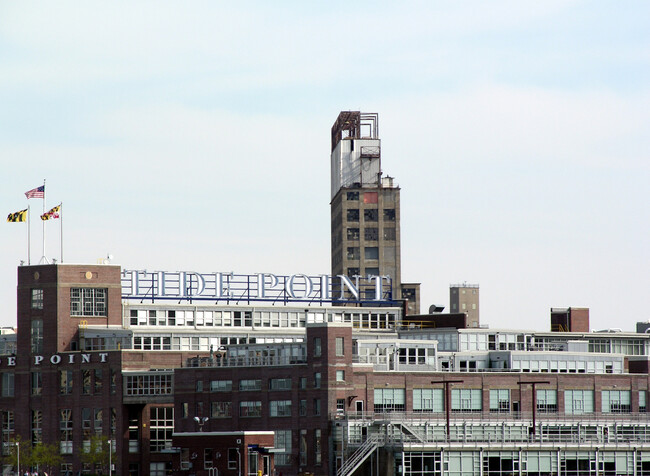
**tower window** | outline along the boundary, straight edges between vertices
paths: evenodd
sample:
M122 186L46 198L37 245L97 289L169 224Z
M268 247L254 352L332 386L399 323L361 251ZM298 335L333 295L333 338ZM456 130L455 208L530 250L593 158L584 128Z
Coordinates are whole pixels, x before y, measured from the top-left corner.
M366 269L366 275L371 276L379 276L379 268L375 267L369 267L367 268ZM367 290L369 291L368 296L370 297L374 296L375 291L376 290L372 289Z
M377 241L378 239L378 228L372 227L366 227L364 230L364 239L370 241Z
M395 221L395 209L384 209L384 221Z
M348 209L347 212L347 221L350 222L358 222L359 220L359 210L357 209Z
M365 247L364 250L364 256L366 260L375 260L379 259L379 248L377 247Z
M392 227L388 228L384 228L383 237L385 240L392 241L396 239L396 229Z
M360 257L360 248L358 247L347 247L347 259L350 260L358 260Z
M107 288L71 288L70 293L70 311L72 316L86 316L90 317L99 316L107 316Z
M358 275L359 275L359 268L357 267L349 267L347 271L347 275L351 277Z
M364 212L364 220L370 222L377 222L378 220L378 210L376 209L365 209Z
M32 289L31 304L31 308L34 309L43 309L43 289Z
M359 240L360 231L359 228L347 228L347 239L351 241L355 241Z
M346 197L348 201L355 201L359 199L359 192L357 191L353 191L355 192L347 192Z
M366 192L364 193L364 197L363 199L365 204L374 204L378 203L378 193L376 192Z

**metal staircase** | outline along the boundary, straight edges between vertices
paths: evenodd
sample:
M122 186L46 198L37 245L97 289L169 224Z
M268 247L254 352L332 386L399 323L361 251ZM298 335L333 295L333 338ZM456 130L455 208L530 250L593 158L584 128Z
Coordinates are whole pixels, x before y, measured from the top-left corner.
M405 435L410 435L415 438L418 442L423 443L427 442L426 441L426 436L422 434L422 432L415 429L408 425L404 422L400 422L399 425L400 425L402 429L402 433Z
M351 476L363 463L368 457L371 454L379 447L384 445L385 440L384 435L378 434L374 434L369 436L363 444L353 453L350 456L337 471L337 476Z

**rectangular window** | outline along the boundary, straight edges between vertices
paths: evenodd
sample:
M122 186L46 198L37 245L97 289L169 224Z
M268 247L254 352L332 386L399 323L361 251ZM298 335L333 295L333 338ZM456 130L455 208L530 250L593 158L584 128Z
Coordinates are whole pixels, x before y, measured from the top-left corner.
M91 379L91 371L87 369L86 370L82 370L82 394L87 395L91 393L92 384Z
M232 418L232 402L228 401L221 401L219 402L211 402L211 418Z
M383 232L383 236L384 240L391 241L397 240L396 239L396 229L392 227L385 227Z
M142 375L127 375L125 379L126 390L125 395L172 395L172 374L163 374L161 371L156 373L150 373Z
M489 396L490 412L495 413L510 413L510 389L490 389Z
M213 452L212 448L204 448L204 458L203 456L204 464L204 469L211 469L213 466Z
M369 241L377 241L379 238L379 233L378 228L374 227L367 227L365 228L364 229L364 240Z
M536 391L537 411L541 413L557 413L557 391L554 389L538 389Z
M358 247L347 247L347 255L346 255L348 260L358 260L360 257L360 248Z
M336 402L336 411L338 415L340 415L344 414L345 410L345 399L337 399Z
M314 399L313 402L313 412L314 416L320 416L321 412L321 399Z
M631 413L630 395L631 394L630 390L601 390L602 412L605 413Z
M70 303L71 308L70 312L72 316L97 317L103 317L107 316L107 310L108 288L71 288Z
M364 247L364 256L366 260L375 260L379 259L379 248L377 247Z
M10 454L10 447L9 442L15 440L15 427L14 412L10 410L6 411L2 410L0 413L2 417L2 440L3 444L0 448L3 455L7 455Z
M342 337L336 337L335 342L335 344L336 356L341 357L339 356L344 356L344 338Z
M292 380L291 378L273 378L269 380L269 390L291 390Z
M71 370L64 370L59 372L60 380L60 394L65 395L72 394L73 386L73 374Z
M240 410L239 417L261 417L261 401L241 401L240 404Z
M346 193L346 198L348 201L352 201L359 200L359 192L357 191L350 192L350 191Z
M117 391L117 374L116 370L112 369L110 371L110 394L115 395Z
M302 398L299 402L299 416L306 416L307 414L307 400L303 399Z
M317 389L321 388L321 373L319 372L315 373L314 374L314 388Z
M314 429L314 464L318 465L322 465L322 438L321 429Z
M292 401L290 400L279 400L277 401L270 401L269 404L270 404L269 411L271 417L291 417Z
M85 452L89 452L90 448L92 432L91 409L89 408L82 408L81 411L82 435L83 443L83 448Z
M238 469L238 467L240 460L241 455L239 449L237 448L229 448L228 451L228 469L232 469L234 470Z
M588 414L594 412L594 395L593 390L564 390L565 404L565 414Z
M150 407L150 452L160 452L170 450L172 449L172 435L174 427L173 407Z
M358 241L360 236L360 229L358 228L347 228L347 233L346 231L347 236L347 240L352 241Z
M358 267L349 267L347 270L347 276L351 277L358 276L360 271Z
M364 192L363 197L364 204L374 204L378 203L378 192Z
M482 394L481 389L451 389L451 412L482 412Z
M42 381L42 373L40 372L32 372L31 375L31 394L34 395L41 395L43 386Z
M440 413L444 412L444 392L442 388L415 388L413 391L413 412L427 412Z
M137 416L130 416L128 423L128 452L132 454L139 453L140 448L139 445L140 430L140 425Z
M364 221L369 222L377 222L378 220L378 210L376 209L365 209L364 212Z
M180 448L180 467L181 471L186 471L190 470L191 466L189 448ZM229 458L228 463L230 469L230 451L233 449L229 449L228 458ZM135 472L133 476L139 476L139 471ZM235 458L235 464L234 468L236 469L236 455Z
M395 221L395 209L384 209L383 212L383 217L384 221Z
M72 409L60 409L60 434L59 438L60 444L60 450L61 454L72 454L73 450L73 430Z
M320 357L321 355L322 350L321 343L321 338L316 336L313 340L313 356L316 357Z
M345 380L345 371L343 370L337 370L336 373L336 381L339 382L344 382Z
M39 309L39 310L43 309L43 289L32 289L31 302L31 308L34 309Z
M99 395L102 391L103 385L103 373L102 369L95 369L93 370L94 384L94 393Z
M300 377L299 381L300 389L306 389L307 387L307 377Z
M291 430L275 430L275 436L274 447L283 450L281 453L275 453L275 462L276 466L285 466L291 464L292 444L292 439Z
M44 337L43 332L43 319L33 319L31 323L31 346L32 354L41 354L43 350L43 341Z
M348 222L358 222L359 220L359 210L357 209L348 209L346 213L346 218Z
M14 372L2 372L2 397L13 397L15 392L14 383Z
M307 437L307 430L301 428L300 432L299 449L299 464L303 466L307 464L307 443L306 441Z
M232 380L212 380L210 383L210 392L227 392L232 391Z
M405 388L374 388L374 411L379 413L383 412L400 411L405 411Z
M647 410L646 403L647 395L647 391L643 390L639 390L639 412L644 414Z
M188 418L189 416L189 403L187 402L182 402L181 405L181 414L182 418Z
M366 267L365 269L367 277L368 276L379 276L379 268L375 267ZM367 292L366 297L369 300L374 298L375 294L375 290L373 289L369 289L365 291Z
M239 391L260 391L262 388L261 379L243 379L245 380L240 380L239 385Z
M42 443L42 435L43 427L42 429L43 418L43 414L42 410L32 410L32 428L31 432L32 436L32 444L34 445Z

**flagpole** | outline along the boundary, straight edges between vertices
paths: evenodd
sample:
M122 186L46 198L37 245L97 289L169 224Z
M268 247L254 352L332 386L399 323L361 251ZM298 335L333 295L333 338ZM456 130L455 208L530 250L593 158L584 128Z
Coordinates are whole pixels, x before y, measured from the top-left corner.
M31 240L30 238L31 234L30 229L31 225L30 212L30 207L28 203L27 215L28 231L28 238L27 242L28 248L28 265L31 265Z
M42 220L42 257L41 261L45 263L48 263L47 259L45 255L45 242L46 238L45 227L45 220ZM44 178L43 185L43 194L42 207L43 209L42 214L45 214L45 203L46 197L45 184L46 180Z
M62 201L59 206L60 227L60 259L61 265L63 262L63 247L62 228L63 230L62 224L63 220L62 205Z

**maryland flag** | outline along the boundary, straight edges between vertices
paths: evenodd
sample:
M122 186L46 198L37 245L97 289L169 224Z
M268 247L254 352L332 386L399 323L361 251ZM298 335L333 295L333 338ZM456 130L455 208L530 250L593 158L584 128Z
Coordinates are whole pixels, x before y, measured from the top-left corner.
M27 209L25 209L14 213L10 213L7 217L7 222L25 222L27 219Z
M43 221L47 220L60 218L59 212L61 207L61 203L60 205L54 207L50 210L42 215L41 214L41 218Z

